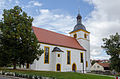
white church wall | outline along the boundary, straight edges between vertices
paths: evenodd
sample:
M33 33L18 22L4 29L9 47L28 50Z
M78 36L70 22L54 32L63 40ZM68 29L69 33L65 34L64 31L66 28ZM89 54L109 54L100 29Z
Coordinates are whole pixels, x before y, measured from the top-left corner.
M52 63L51 64L51 69L52 67L51 71L55 71L56 69L56 65L55 67L56 61L56 53L54 52L52 53L51 54L51 59Z
M90 64L91 66L90 59L90 47L89 42L82 39L77 41L80 42L82 46L86 49L87 49L85 56L86 54L86 61L88 61L88 64L87 71L90 70Z
M80 63L80 52L83 52L84 54L84 58L85 56L85 51L83 51L76 49L69 48L58 46L51 45L45 44L39 44L42 46L40 46L43 50L45 45L46 46L50 47L50 51L49 64L44 64L44 53L43 53L38 61L36 59L35 62L31 65L31 69L36 70L51 71L56 71L56 64L59 63L61 64L61 72L73 71L72 70L72 65L74 62L77 66L77 71L79 71L83 70L82 66L83 67L82 63ZM71 64L68 65L67 62L67 50L71 51ZM63 51L65 52L58 52L56 53L51 51L55 48L53 47L58 47ZM60 58L57 58L57 54L59 53L60 54ZM85 58L84 59L85 61ZM84 63L85 65L85 62Z

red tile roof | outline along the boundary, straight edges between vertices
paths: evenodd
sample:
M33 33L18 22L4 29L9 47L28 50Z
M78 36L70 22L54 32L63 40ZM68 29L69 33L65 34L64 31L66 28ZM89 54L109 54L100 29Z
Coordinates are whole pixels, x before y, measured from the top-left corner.
M109 63L97 63L100 65L104 67L109 67Z
M66 47L71 48L82 50L86 51L85 50L80 44L79 44L75 38L61 34L54 32L46 30L41 28L35 27L34 26L32 27L35 34L37 38L40 43L44 43L54 45Z

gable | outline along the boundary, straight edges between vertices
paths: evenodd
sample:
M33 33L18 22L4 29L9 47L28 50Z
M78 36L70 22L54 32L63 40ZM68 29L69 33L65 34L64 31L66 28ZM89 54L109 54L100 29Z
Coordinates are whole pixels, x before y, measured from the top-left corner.
M97 63L94 63L96 64L92 65L91 70L103 70L101 69L105 68Z
M96 63L91 67L98 66L102 66L100 65L97 63Z
M75 38L61 34L54 32L50 31L40 28L32 26L34 32L39 42L42 43L54 45L66 47L71 48L82 50L84 50L85 52L85 50L78 42Z

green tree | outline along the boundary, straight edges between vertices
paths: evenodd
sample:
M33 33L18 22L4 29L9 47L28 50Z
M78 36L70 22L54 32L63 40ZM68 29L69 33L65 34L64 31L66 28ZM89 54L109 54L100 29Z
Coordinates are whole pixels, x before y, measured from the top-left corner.
M111 69L113 69L118 72L120 72L120 56L119 58L120 52L120 36L117 32L116 35L110 35L110 37L108 38L103 38L103 40L104 44L103 44L102 48L104 48L107 54L111 56L110 61L110 65Z
M91 65L94 65L96 62L94 59L91 63Z
M9 63L13 62L11 63L14 65L14 69L16 69L16 66L17 64L20 65L22 64L23 65L26 63L31 64L35 59L39 59L39 57L43 52L40 48L40 44L39 46L38 41L32 29L32 25L33 17L32 19L29 15L28 17L27 14L23 11L22 10L19 6L15 6L13 9L7 10L5 9L4 11L2 20L0 22L0 26L2 34L1 35L2 38L1 39L2 46L1 47L3 51L2 53L4 53L1 55L4 55L5 57L9 58ZM4 54L5 54L8 54L5 56Z

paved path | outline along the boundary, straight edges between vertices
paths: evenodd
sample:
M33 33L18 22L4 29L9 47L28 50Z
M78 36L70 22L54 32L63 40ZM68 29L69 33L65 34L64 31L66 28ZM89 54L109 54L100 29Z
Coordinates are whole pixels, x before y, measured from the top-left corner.
M10 76L8 76L0 75L0 79L24 79L26 78L21 78Z
M0 75L0 79L11 79L4 76Z
M8 79L10 78L1 77L0 75L0 79Z

